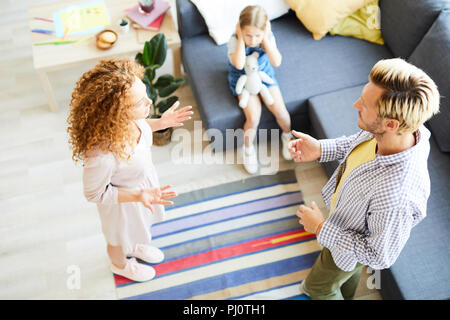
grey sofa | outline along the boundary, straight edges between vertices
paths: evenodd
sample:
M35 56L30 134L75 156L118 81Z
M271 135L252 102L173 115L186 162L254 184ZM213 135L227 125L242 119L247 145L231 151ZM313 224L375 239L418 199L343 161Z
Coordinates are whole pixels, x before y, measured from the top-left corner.
M450 136L447 132L450 121L450 89L448 72L450 68L450 0L380 0L382 33L387 45L382 46L350 37L328 36L315 42L292 11L271 22L279 49L283 56L282 65L275 70L287 108L290 113L294 129L308 132L320 139L352 134L359 130L357 126L357 114L352 105L359 96L373 65L381 59L399 56L408 60L425 70L436 82L441 92L441 113L426 124L432 132L429 165L431 184L431 194L428 204L427 218L412 230L410 238L398 259L392 267L381 271L381 294L384 299L450 299ZM242 128L245 118L227 85L226 45L217 46L209 36L204 20L190 0L177 0L178 27L182 41L182 58L187 77L192 88L205 129L218 129L225 135L225 129ZM272 114L264 107L259 128L274 129L278 127ZM323 164L328 176L336 169L338 162ZM213 144L216 150L223 149L223 145L217 142Z

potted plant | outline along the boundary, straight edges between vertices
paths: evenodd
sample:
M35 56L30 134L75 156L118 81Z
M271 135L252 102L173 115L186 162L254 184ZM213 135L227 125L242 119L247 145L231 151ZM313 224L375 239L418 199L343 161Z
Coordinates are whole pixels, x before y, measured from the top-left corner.
M152 0L139 0L139 11L143 14L147 14L151 13L151 12L154 8L154 1Z
M184 78L177 78L169 74L162 75L155 79L156 70L164 64L167 52L167 42L164 34L160 33L154 36L150 41L146 41L142 53L137 53L135 60L140 64L145 67L144 75L142 80L146 86L148 96L153 102L152 112L150 113L149 118L158 118L178 100L178 96L169 96L173 93L184 83ZM156 145L163 145L168 144L171 140L172 128L169 128L153 132L153 143ZM158 97L166 98L158 102Z

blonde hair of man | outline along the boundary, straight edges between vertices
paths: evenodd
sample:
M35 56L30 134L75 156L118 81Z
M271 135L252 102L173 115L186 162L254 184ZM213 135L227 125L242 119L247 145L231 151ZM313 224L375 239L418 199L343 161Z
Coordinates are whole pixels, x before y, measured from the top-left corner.
M395 119L399 121L399 126L398 133L415 132L420 126L434 115L439 112L439 104L440 96L436 85L432 79L422 70L400 58L380 60L375 64L370 73L369 80L376 85L385 89L384 92L377 102L377 113L380 118Z

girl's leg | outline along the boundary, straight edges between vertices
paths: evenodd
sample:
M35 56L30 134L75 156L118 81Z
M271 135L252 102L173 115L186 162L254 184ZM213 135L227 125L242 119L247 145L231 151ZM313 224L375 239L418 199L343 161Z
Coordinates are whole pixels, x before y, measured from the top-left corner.
M282 155L284 159L289 160L293 160L288 149L288 144L292 138L291 129L291 121L290 116L284 103L280 90L278 86L272 86L268 88L274 100L274 104L269 105L265 102L266 105L275 117L277 122L280 127L282 131L281 139L282 143Z
M282 130L283 133L289 133L291 130L291 121L290 116L285 105L282 97L281 92L278 86L272 86L268 88L275 102L271 105L269 105L264 101L269 110L275 117L278 124Z
M247 107L243 109L246 119L244 126L244 139L243 158L243 162L244 166L248 173L252 174L256 174L259 170L259 166L257 158L257 154L254 147L254 142L261 114L261 102L259 98L254 95L250 95Z
M125 268L127 260L126 259L126 255L123 254L122 247L120 246L112 246L108 244L107 247L107 252L109 256L111 261L117 268L121 269Z
M261 113L261 102L258 96L250 95L247 107L243 109L246 119L244 126L244 142L246 149L253 145L254 140L256 135L257 128L259 124ZM238 96L239 101L241 96Z

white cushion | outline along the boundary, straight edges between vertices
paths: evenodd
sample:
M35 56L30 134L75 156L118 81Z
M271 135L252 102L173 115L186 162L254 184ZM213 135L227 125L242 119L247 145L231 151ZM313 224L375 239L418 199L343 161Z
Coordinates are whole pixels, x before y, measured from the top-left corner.
M197 8L204 19L208 28L209 34L219 46L227 42L235 31L236 25L239 19L240 12L248 5L261 5L266 11L270 20L275 19L285 14L289 11L289 5L283 0L190 0Z

